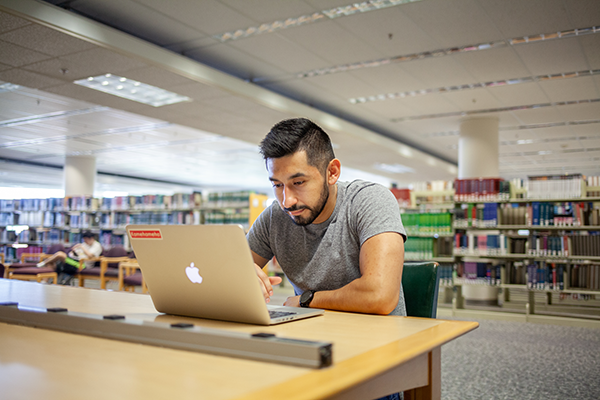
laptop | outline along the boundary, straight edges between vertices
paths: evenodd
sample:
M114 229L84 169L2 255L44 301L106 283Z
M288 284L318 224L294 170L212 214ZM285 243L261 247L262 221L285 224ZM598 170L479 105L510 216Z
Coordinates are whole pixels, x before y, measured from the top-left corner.
M323 314L325 310L270 305L266 305L257 277L250 249L243 228L238 225L129 225L125 228L155 307L161 313L192 317L205 318L261 325L276 324Z

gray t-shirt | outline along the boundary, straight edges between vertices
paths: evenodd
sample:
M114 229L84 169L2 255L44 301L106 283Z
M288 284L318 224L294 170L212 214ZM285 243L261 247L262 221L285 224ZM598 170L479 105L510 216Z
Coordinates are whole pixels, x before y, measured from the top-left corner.
M250 247L258 255L268 260L275 256L282 269L294 287L297 296L308 289L318 291L339 289L361 276L359 265L360 246L368 239L383 232L398 232L406 239L406 234L402 224L398 204L390 190L378 184L358 180L351 182L338 182L337 199L335 209L328 220L320 224L312 224L305 226L297 226L281 208L277 202L273 202L257 219L247 235ZM406 315L403 291L401 287L399 302L395 309L390 315Z

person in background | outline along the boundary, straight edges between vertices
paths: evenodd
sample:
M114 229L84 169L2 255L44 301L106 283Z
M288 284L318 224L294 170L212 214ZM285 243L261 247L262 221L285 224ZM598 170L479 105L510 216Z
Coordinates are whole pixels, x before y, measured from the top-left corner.
M85 268L90 268L94 266L95 262L95 258L99 257L102 252L102 248L99 242L95 240L95 235L89 231L85 231L82 235L83 243L78 243L72 247L68 254L64 252L60 251L54 254L48 258L37 264L37 267L53 266L58 275L58 283L64 285L69 285L74 277L79 271L80 260L91 260L85 262Z

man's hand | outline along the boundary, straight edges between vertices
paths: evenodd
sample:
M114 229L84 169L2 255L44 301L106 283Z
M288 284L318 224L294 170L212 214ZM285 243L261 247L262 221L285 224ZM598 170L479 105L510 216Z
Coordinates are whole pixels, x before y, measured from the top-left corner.
M266 304L270 302L270 298L273 294L273 290L272 285L279 285L282 281L282 277L268 277L259 265L255 264L255 267L257 275Z
M300 302L300 296L294 296L292 297L288 297L283 305L285 306L296 307L300 307L299 300Z

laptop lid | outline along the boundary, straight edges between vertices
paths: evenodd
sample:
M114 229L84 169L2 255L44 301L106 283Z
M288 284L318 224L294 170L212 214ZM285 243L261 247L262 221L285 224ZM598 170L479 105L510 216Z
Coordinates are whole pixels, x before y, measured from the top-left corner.
M128 225L126 229L154 305L158 312L178 315L266 325L323 314L323 310L304 308L273 306L267 307L258 282L250 249L242 227L238 225ZM285 313L273 320L269 315L269 309Z

